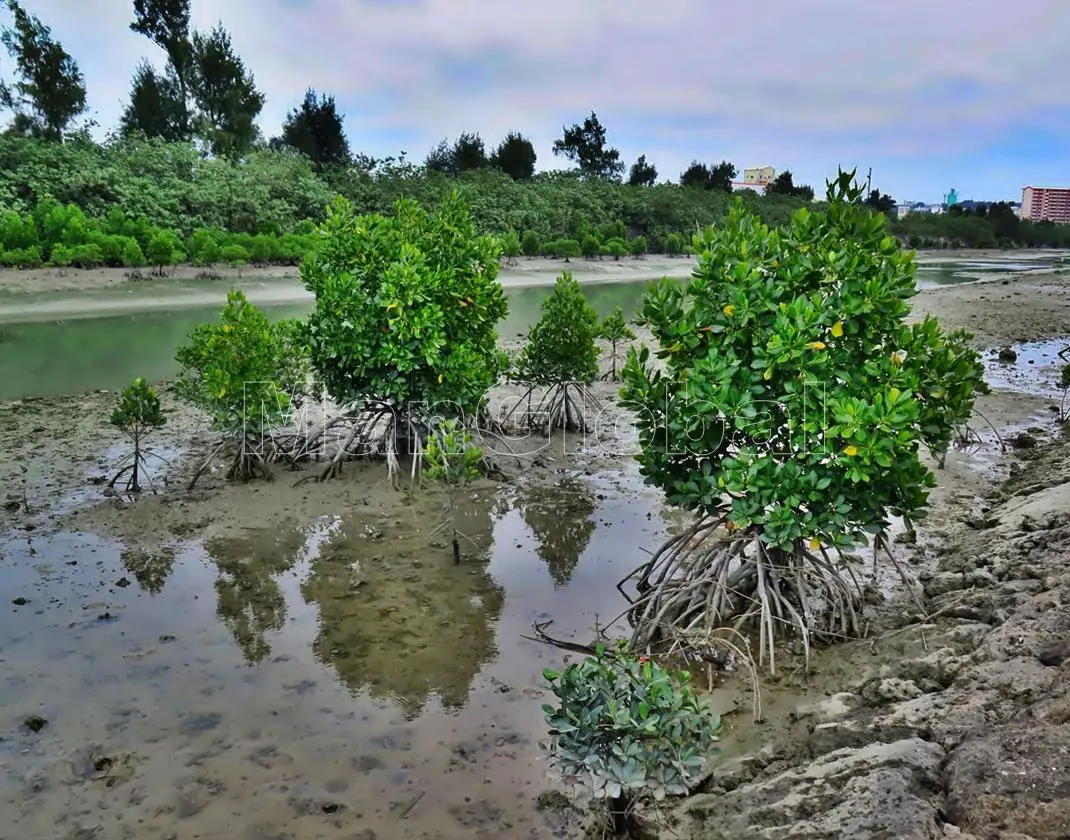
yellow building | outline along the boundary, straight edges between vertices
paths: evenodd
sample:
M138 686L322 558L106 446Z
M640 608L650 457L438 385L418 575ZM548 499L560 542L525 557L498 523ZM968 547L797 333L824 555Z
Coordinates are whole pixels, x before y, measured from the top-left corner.
M744 170L743 184L748 185L752 185L763 188L773 181L776 175L775 169L771 166L761 166L763 167L749 168Z

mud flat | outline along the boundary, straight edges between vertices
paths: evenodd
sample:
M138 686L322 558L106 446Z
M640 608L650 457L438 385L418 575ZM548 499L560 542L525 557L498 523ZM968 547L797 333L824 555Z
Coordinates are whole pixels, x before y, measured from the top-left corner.
M276 481L231 485L216 470L189 492L185 481L215 442L203 419L162 390L169 425L150 445L170 462L152 473L158 492L130 501L103 487L125 449L107 418L116 395L99 392L0 405L0 583L0 807L7 837L362 838L562 837L574 834L582 819L553 795L539 763L541 666L561 664L561 652L519 640L533 621L553 618L558 635L581 638L621 608L612 583L681 521L635 474L628 416L613 403L614 385L594 388L606 406L590 437L514 440L522 466L500 453L509 480L479 484L465 504L466 558L458 567L431 535L442 500L390 484L381 465L349 465L335 482L294 484L317 467L277 471ZM974 331L987 351L1012 344L1019 360L1004 366L986 352L994 393L979 400L978 444L950 454L916 545L897 546L915 584L883 580L887 599L870 607L867 639L817 651L808 670L791 658L763 682L764 721L751 723L749 689L732 674L719 679L711 696L729 731L701 789L667 814L666 836L714 840L825 838L1066 838L1070 815L1070 447L1053 421L1055 353L1066 337L1070 308L1065 277L1025 277L922 292L917 308Z
M148 299L184 293L197 286L217 287L246 286L254 291L266 289L278 299L271 302L297 302L310 297L300 285L297 267L284 266L247 267L241 270L219 266L210 280L204 277L204 270L184 263L158 278L145 269L141 278L131 280L128 270L120 268L78 269L59 269L47 268L24 270L0 269L0 305L18 304L20 298L58 293L93 293L106 292L135 293ZM504 286L544 285L553 283L562 270L568 270L581 282L624 282L656 276L685 277L690 275L694 262L693 258L647 255L639 259L628 257L617 260L605 259L594 261L578 259L567 262L545 258L520 258L503 266L498 277Z

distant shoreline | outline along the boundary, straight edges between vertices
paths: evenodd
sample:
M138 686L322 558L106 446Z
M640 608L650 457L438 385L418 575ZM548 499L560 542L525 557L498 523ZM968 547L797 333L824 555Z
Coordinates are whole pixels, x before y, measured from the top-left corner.
M202 269L184 264L162 279L146 275L144 280L130 280L122 268L80 270L72 269L0 270L0 324L76 319L206 308L220 305L228 289L240 288L256 305L299 305L312 299L300 283L296 267L278 266L242 270L218 269L218 278L197 278ZM504 265L498 277L504 288L521 288L551 285L563 271L570 271L581 284L632 282L661 277L685 278L691 275L694 258L649 255L641 259L599 260L518 259L513 265ZM959 260L1008 257L1006 250L919 251L920 263L932 265ZM1031 252L1011 252L1017 261L1051 258L1052 250Z

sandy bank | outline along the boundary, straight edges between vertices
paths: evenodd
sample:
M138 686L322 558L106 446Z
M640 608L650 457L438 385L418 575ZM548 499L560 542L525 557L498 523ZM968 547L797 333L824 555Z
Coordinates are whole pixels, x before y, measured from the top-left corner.
M149 277L135 281L128 279L124 269L65 270L45 269L26 271L0 270L0 322L66 319L152 311L176 311L217 305L231 287L241 288L253 302L259 305L303 303L312 297L301 285L295 267L248 268L241 271L220 269L216 278L199 278L201 270L185 264L163 278ZM566 269L582 283L625 282L660 276L689 277L693 259L649 256L637 259L591 261L579 260L523 259L503 267L498 277L504 288L550 285Z
M312 298L300 284L297 268L280 266L238 270L221 268L213 278L204 278L197 267L182 265L161 279L147 275L141 280L131 280L124 269L63 270L57 269L20 270L0 269L0 323L100 317L110 315L187 310L219 306L230 287L240 288L257 305L302 304ZM587 261L583 260L521 259L503 266L498 278L507 289L551 285L562 272L567 269L583 284L629 282L661 277L688 278L695 264L693 258L650 255L637 259ZM1007 252L919 252L918 266L937 266L966 259L1006 260ZM1042 292L1042 297L1059 285L1057 272L1031 272L1029 287L1017 286L1013 294ZM970 311L971 323L988 322L983 303ZM975 304L995 296L989 293L963 292L964 298ZM1045 251L1020 255L1020 260L1050 257ZM996 275L979 282L996 283L1016 275ZM948 314L955 316L957 311L953 306Z

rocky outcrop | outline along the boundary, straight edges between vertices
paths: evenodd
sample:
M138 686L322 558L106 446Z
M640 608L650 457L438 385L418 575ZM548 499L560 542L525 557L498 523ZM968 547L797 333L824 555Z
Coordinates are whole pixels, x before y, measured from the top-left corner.
M1002 839L1010 831L1040 840L1058 840L1070 836L1070 724L1055 725L1031 723L998 727L987 734L967 738L950 756L945 772L947 792L946 819L981 838Z
M796 710L797 728L790 741L715 768L704 793L691 798L678 812L684 836L705 840L908 840L915 838L957 838L961 840L1068 840L1070 836L1070 503L1066 449L1056 451L1054 465L1064 474L1035 479L979 527L968 524L937 551L935 567L923 576L928 612L937 618L887 634L906 655L881 654L839 693Z
M941 789L941 764L946 755L939 746L914 738L888 744L876 743L859 748L832 751L803 767L786 771L768 779L743 785L730 792L702 794L691 798L686 809L687 816L702 826L694 836L717 840L748 838L755 840L822 840L826 838L896 838L900 840L931 840L942 836L938 811L932 800Z

